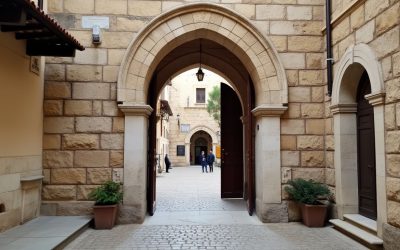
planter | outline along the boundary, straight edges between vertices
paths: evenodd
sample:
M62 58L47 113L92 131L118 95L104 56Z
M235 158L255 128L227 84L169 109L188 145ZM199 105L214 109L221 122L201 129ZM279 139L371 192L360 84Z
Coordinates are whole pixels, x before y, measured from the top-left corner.
M301 208L303 224L304 224L309 227L322 227L324 226L327 213L328 206L323 204L319 205L300 204Z
M95 229L111 229L114 225L116 220L118 208L117 204L113 205L108 205L94 206L93 209L94 216L95 222Z

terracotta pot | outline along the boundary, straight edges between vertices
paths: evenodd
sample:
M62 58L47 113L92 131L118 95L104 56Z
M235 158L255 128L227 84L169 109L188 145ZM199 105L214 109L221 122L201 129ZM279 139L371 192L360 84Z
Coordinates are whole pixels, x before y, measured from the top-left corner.
M117 204L113 205L104 205L94 206L93 209L94 216L95 222L95 229L111 229L114 225L116 220L118 208Z
M319 205L300 204L301 208L303 224L304 224L309 227L322 227L324 226L327 213L328 206L323 204Z

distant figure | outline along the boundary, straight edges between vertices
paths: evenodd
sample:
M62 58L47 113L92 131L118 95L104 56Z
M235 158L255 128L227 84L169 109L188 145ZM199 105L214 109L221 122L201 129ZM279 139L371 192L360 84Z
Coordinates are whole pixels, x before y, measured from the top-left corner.
M169 173L169 171L171 163L168 157L168 154L166 154L164 159L166 167L166 172Z
M211 173L212 171L213 173L213 164L215 160L215 155L214 155L212 150L211 149L207 157L207 162Z
M204 169L208 174L207 167L207 157L204 152L205 151L201 151L200 160L200 162L202 167L202 171L204 174Z

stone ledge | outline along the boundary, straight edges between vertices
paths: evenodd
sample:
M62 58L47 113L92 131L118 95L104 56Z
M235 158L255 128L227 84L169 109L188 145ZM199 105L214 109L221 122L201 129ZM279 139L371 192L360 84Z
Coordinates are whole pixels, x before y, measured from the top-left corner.
M332 114L347 113L356 113L357 111L357 104L355 103L351 103L353 104L339 104L330 106L330 107Z
M151 106L144 104L119 104L118 107L125 115L138 116L142 116L149 117L152 112L153 112L153 108Z
M254 116L258 117L267 116L281 116L288 108L288 107L280 105L261 105L259 106L258 106L251 111L252 112Z

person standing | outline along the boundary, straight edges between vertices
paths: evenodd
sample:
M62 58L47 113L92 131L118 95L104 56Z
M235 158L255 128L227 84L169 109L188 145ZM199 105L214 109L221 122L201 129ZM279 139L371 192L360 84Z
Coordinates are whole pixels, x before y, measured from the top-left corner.
M202 171L204 174L204 169L208 174L207 167L207 158L203 150L202 152L201 150L200 161L202 167Z
M166 167L166 172L169 173L169 171L171 163L168 157L168 154L166 154L164 159Z
M213 164L215 160L215 155L214 155L212 150L210 150L209 154L207 156L207 162L211 173L212 171L213 173Z

